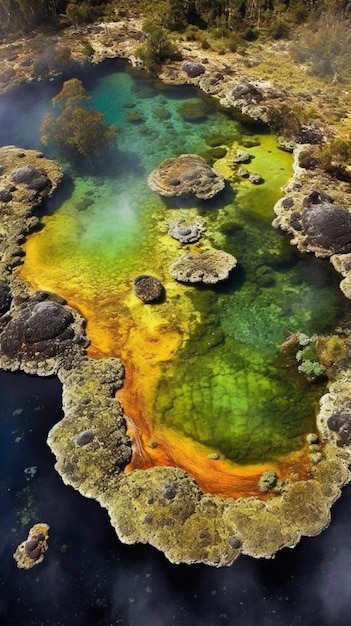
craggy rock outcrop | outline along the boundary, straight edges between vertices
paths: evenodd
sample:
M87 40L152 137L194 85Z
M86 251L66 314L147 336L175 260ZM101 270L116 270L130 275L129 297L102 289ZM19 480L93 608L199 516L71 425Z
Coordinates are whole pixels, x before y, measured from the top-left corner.
M294 153L294 174L292 179L285 189L285 196L278 201L274 208L276 215L272 225L281 228L292 234L291 242L302 252L312 252L318 257L329 257L330 261L343 278L340 284L341 289L347 298L351 298L351 210L344 204L348 194L349 184L333 178L315 164L313 166L313 187L311 187L311 171L300 165L300 161L305 163L309 153L308 146L296 146Z
M13 556L17 563L18 568L25 569L29 569L36 565L40 564L43 560L46 552L48 549L48 532L50 527L46 524L42 523L38 523L31 528L27 539L18 546Z
M169 226L169 235L173 238L184 244L194 243L200 240L203 234L206 230L205 220L201 218L195 218L191 220L188 220L180 218L172 221Z
M151 303L159 301L163 297L164 293L164 288L162 284L159 279L153 276L149 275L138 275L134 280L134 291L135 295L145 303Z
M22 369L27 372L39 373L43 375L49 375L57 372L59 365L69 365L88 343L84 333L83 320L74 316L73 311L66 306L63 300L46 292L37 292L23 301L16 299L10 311L2 318L0 326L0 365L6 369Z
M148 175L148 184L150 188L165 197L195 197L199 199L208 199L212 198L225 188L225 181L223 177L207 164L203 158L194 154L183 154L178 157L169 158L164 161L154 170Z
M33 229L38 222L38 218L32 215L33 208L39 205L45 197L52 194L63 177L62 169L59 164L44 157L43 153L33 150L25 150L12 146L0 147L0 277L9 273L10 269L22 262L23 253L21 246L25 235Z
M223 251L217 250L208 250L198 253L187 253L183 255L170 266L170 274L178 281L188 283L214 284L227 279L231 271L237 265L237 259L232 255Z

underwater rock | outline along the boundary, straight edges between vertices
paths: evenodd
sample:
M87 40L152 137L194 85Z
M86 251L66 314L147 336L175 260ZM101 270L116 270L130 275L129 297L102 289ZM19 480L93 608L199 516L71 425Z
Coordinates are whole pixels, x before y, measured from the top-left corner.
M159 279L153 276L149 275L138 275L134 280L134 294L145 303L151 303L159 301L162 297L164 293L164 288L162 284Z
M194 154L182 154L178 157L169 158L162 162L156 169L152 171L148 177L148 184L151 189L163 196L167 197L184 196L194 196L200 199L210 199L224 189L225 183L223 176L210 167L202 157Z
M49 525L42 523L36 524L30 529L27 540L21 543L17 548L13 556L17 563L18 568L25 569L29 569L41 563L48 548L48 542L47 544L48 537Z
M232 255L223 251L217 250L208 250L200 253L187 253L181 256L178 260L171 264L170 269L170 273L178 282L192 283L215 284L228 278L231 271L237 264L237 259Z
M181 219L174 220L170 223L168 232L171 237L179 241L184 244L194 243L200 240L202 236L206 229L205 220L201 218L196 218L192 220Z
M194 62L189 61L185 61L182 65L181 69L186 72L189 77L194 78L204 73L205 73L205 68L202 64Z

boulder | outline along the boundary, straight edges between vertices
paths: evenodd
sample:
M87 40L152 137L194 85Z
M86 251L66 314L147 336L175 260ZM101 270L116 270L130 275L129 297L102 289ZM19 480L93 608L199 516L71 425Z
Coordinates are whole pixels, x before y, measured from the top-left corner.
M329 251L330 254L346 254L351 252L351 214L346 208L329 203L324 203L320 204L313 204L302 209L300 216L301 227L302 233L306 236L308 244L321 247Z
M206 229L205 222L202 218L196 218L192 220L186 220L181 218L174 220L170 223L168 234L173 238L179 241L184 244L194 243L200 240L202 236Z
M138 275L134 280L134 294L141 300L145 303L151 303L159 301L162 297L164 293L164 289L162 284L159 279L151 275Z
M263 183L264 181L263 176L262 178L261 174L255 172L251 172L248 177L251 183L258 185Z
M11 177L11 181L17 184L24 184L30 189L38 191L42 191L43 189L51 187L51 182L48 176L44 170L35 167L31 165L26 165L16 169L12 171Z
M185 61L187 62L184 62L181 69L187 73L187 74L190 78L194 78L199 76L205 73L205 68L202 64L194 62L189 61Z
M243 83L245 84L240 84L233 88L231 92L231 98L234 100L244 101L246 103L258 103L262 101L264 97L262 91L257 88L254 84L250 83Z
M193 283L214 284L227 279L231 271L237 264L237 259L230 254L219 250L209 250L199 253L187 253L183 255L170 266L170 273L178 282Z
M151 189L166 197L188 197L194 196L199 199L210 199L224 189L225 183L223 176L210 167L202 157L192 154L182 154L178 157L169 158L162 162L156 169L152 171L148 177L148 184Z

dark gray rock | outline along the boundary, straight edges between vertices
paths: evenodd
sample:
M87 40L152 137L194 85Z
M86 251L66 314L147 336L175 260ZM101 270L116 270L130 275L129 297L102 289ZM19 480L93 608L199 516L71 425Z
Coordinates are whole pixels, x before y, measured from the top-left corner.
M262 101L264 97L262 92L252 83L246 83L244 84L240 84L233 88L231 95L232 99L237 100L243 100L247 103L258 103Z
M11 177L11 181L17 184L25 184L28 188L33 190L40 191L51 187L51 182L46 173L42 170L35 167L31 165L27 165L13 170Z
M315 246L319 246L327 250L332 254L345 254L351 252L351 214L346 208L327 203L315 204L304 208L301 212L301 223L303 234L306 236L309 243Z
M181 69L186 72L189 77L194 78L205 73L205 68L202 64L194 62L187 61L182 64L182 68Z

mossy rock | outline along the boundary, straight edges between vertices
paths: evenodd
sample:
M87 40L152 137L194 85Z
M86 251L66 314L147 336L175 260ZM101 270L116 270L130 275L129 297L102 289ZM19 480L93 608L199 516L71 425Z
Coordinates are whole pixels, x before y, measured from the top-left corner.
M127 117L127 121L131 123L140 123L144 121L144 119L142 115L137 111L132 111L128 113Z
M162 120L169 119L171 116L171 114L169 110L164 107L160 108L159 108L154 111L154 116L158 118L159 119L164 119Z

